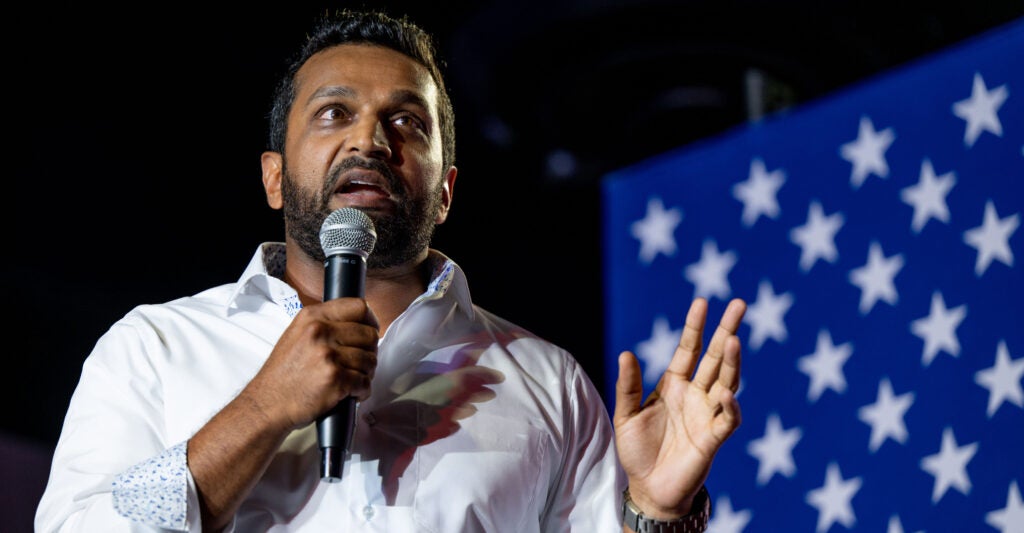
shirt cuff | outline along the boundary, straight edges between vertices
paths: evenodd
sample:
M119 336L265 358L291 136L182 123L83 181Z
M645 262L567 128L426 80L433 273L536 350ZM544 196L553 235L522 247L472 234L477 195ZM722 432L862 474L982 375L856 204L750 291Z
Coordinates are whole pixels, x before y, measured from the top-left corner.
M166 450L159 455L135 465L116 477L112 484L113 506L119 514L133 521L149 525L180 531L188 531L188 489L190 481L187 466L187 440Z

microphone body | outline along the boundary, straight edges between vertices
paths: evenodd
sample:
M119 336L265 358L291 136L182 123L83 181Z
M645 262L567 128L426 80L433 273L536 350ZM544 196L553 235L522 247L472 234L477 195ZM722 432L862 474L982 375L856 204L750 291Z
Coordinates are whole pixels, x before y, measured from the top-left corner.
M366 269L366 258L372 250L376 237L375 229L369 217L355 208L341 208L331 213L324 222L320 232L321 243L325 253L324 301L345 297L364 297ZM323 481L336 482L341 480L343 468L354 435L357 404L355 398L350 396L343 399L333 408L316 420L316 426L319 446L322 453L320 474Z

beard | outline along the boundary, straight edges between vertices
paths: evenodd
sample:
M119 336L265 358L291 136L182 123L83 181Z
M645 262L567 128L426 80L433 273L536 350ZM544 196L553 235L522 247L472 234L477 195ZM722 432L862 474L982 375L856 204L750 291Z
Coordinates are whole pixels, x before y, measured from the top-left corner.
M318 235L324 220L334 210L329 207L330 199L338 181L344 172L353 168L363 168L376 171L386 179L396 205L395 214L381 214L367 213L374 224L377 237L374 247L367 259L368 269L379 269L401 265L414 259L429 246L436 226L435 218L441 207L441 193L444 182L440 180L436 187L424 194L415 194L409 191L386 164L379 160L350 157L330 170L321 190L308 192L300 187L290 174L287 164L283 162L282 199L287 234L310 257L321 262L327 261Z

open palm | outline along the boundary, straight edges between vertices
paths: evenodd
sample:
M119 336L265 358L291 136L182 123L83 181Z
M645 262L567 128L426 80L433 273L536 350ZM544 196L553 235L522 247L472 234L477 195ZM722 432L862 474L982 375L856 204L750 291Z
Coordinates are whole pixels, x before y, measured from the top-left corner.
M643 389L639 364L634 354L627 351L620 355L614 419L618 456L628 478L632 500L650 517L673 518L687 514L694 497L706 480L714 457L721 446L740 424L740 411L735 395L739 385L740 367L740 343L736 334L746 308L744 300L735 299L730 302L701 359L703 332L707 314L707 301L699 297L691 304L680 340L668 368L649 397L641 404Z

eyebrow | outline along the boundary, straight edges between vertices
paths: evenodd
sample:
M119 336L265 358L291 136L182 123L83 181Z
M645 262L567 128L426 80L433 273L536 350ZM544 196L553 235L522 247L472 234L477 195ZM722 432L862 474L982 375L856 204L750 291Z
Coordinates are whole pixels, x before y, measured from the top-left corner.
M404 89L393 92L390 98L390 105L410 104L418 106L428 111L430 107L425 99L419 93L409 90ZM322 98L335 97L354 98L357 94L356 90L347 86L328 86L319 89L312 94L309 100L311 101Z
M408 90L400 90L392 94L391 101L394 105L405 104L413 104L429 111L430 107L425 99L418 93Z
M309 100L314 100L326 97L353 97L357 94L355 90L347 86L328 86L319 89L312 94Z

